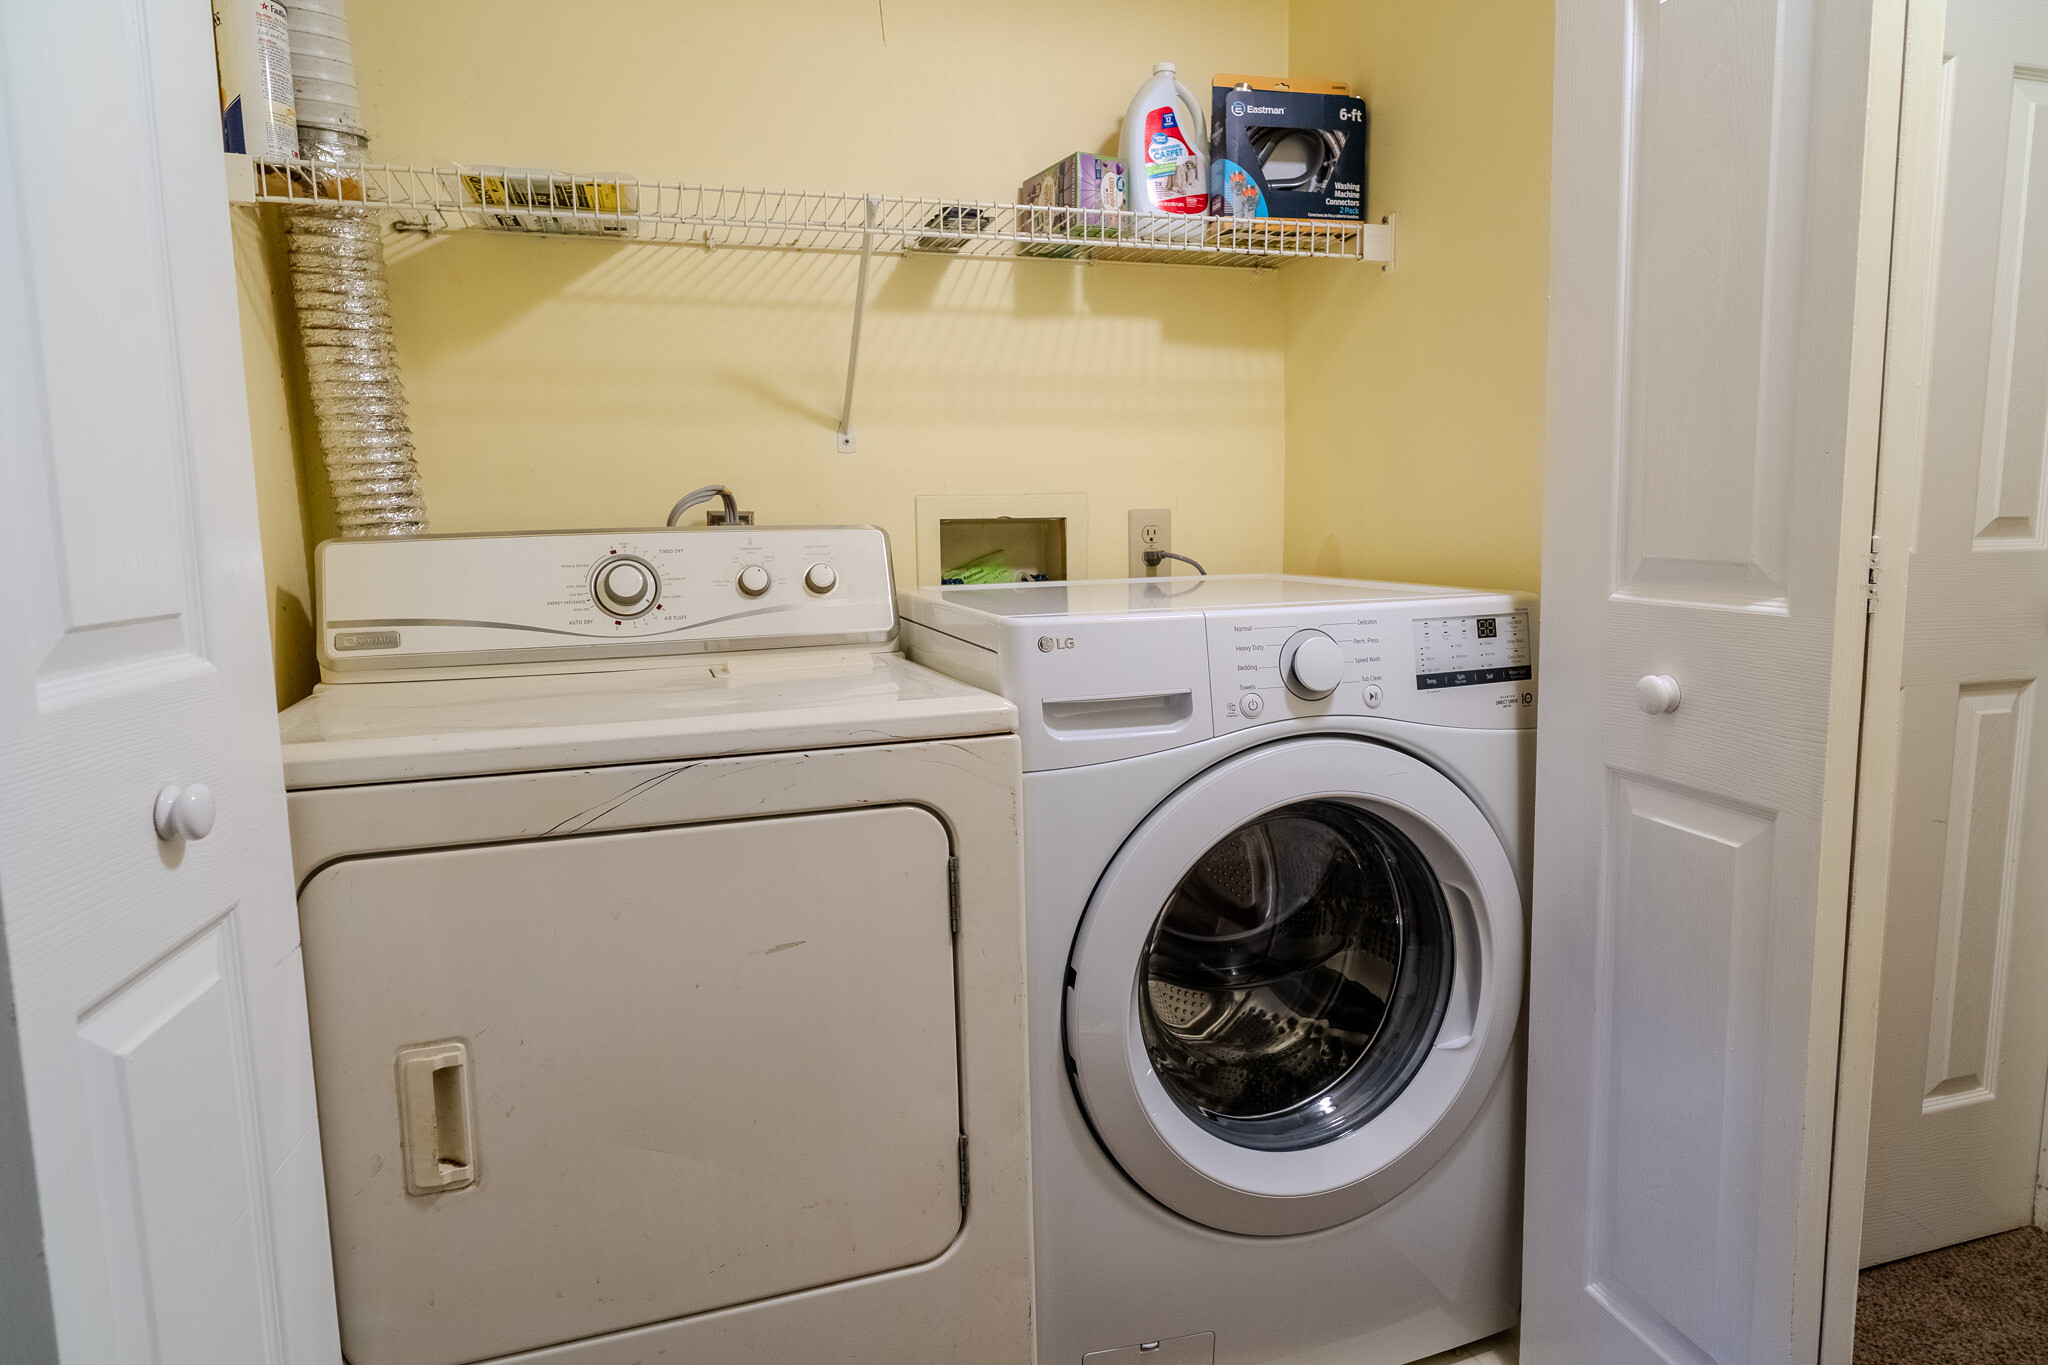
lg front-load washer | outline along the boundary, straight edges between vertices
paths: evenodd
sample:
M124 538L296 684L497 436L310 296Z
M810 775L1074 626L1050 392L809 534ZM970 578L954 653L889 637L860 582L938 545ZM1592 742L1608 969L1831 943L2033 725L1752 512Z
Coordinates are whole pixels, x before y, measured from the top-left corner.
M1022 739L1039 1342L1043 1365L1397 1365L1492 1334L1516 1320L1520 1189L1519 1048L1535 705L1535 600L1524 596L1279 575L920 589L901 604L912 657L1011 698Z

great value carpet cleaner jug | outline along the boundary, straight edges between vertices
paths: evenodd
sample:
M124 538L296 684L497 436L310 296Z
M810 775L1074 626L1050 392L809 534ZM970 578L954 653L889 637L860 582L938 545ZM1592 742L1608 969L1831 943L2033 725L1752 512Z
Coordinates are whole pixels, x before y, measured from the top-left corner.
M1178 82L1173 63L1159 63L1135 95L1124 121L1121 147L1126 171L1129 208L1140 214L1184 215L1199 221L1208 207L1208 141L1202 116L1187 88ZM1138 235L1199 238L1201 223L1163 224L1139 220Z

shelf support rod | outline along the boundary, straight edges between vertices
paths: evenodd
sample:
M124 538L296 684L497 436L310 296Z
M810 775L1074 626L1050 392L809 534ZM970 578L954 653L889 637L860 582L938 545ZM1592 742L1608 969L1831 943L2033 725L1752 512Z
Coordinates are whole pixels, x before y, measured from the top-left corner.
M846 384L836 442L838 452L844 454L857 453L858 446L851 419L855 389L861 335L876 228L876 222L881 196L871 193L864 200L864 225L850 342Z

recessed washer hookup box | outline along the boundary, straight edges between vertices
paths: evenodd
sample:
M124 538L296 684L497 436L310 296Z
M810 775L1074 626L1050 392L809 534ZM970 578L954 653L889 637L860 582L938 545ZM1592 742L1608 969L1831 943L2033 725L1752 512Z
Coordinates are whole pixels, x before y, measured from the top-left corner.
M1213 78L1211 132L1211 207L1217 216L1246 218L1362 220L1364 210L1368 121L1365 105L1341 83L1294 83L1282 78L1219 74Z

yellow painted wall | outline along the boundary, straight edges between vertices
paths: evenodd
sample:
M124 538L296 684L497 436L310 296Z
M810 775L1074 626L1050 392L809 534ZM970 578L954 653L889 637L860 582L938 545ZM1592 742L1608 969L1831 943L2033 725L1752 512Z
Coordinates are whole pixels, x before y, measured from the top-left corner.
M850 258L527 239L470 230L395 244L388 256L395 329L432 529L450 532L659 524L677 495L704 482L728 482L764 523L875 522L889 529L903 580L915 571L914 499L922 493L1086 493L1090 501L1089 570L1122 574L1127 507L1173 507L1176 545L1221 572L1277 570L1282 546L1284 283L1269 272L1055 262L877 261L861 355L857 456L834 451L856 265ZM1076 150L1112 152L1124 109L1154 60L1174 60L1201 90L1214 70L1277 69L1286 62L1286 0L974 4L948 0L836 0L746 5L624 0L601 8L524 0L353 0L354 42L375 159L426 164L473 161L624 171L644 179L1011 200L1023 177ZM315 456L296 473L285 395L294 384L289 311L271 312L276 248L244 228L244 318L273 595L307 603L301 522L316 540L334 530ZM279 701L310 686L309 637L279 635Z
M1186 3L957 4L957 0L825 0L746 6L623 0L602 10L530 0L353 0L354 40L377 159L430 165L472 160L630 172L643 179L1009 199L1023 176L1074 150L1113 151L1123 109L1154 58L1174 60L1199 96L1218 69L1347 80L1372 108L1369 211L1400 213L1399 268L1298 261L1275 273L1051 262L878 261L863 345L854 457L833 451L856 266L846 258L525 239L476 231L395 242L389 257L395 328L433 529L448 532L657 524L676 495L703 482L729 482L764 522L877 522L890 530L904 580L915 568L914 498L923 493L1086 493L1091 503L1090 572L1121 574L1127 507L1173 507L1176 547L1221 572L1271 570L1534 588L1539 561L1551 20L1548 0L1190 0ZM312 686L307 548L334 529L302 394L275 222L237 211L237 256L281 705Z
M1298 78L1344 80L1366 99L1371 116L1368 213L1397 215L1397 263L1392 273L1316 261L1287 266L1285 568L1292 572L1525 589L1539 585L1552 30L1549 0L1296 0L1290 7L1290 72Z
M230 213L261 536L277 696L280 709L305 695L317 681L312 620L308 523L313 505L306 488L296 429L304 409L292 348L296 345L289 292L285 284L282 239L273 220L244 209Z

